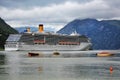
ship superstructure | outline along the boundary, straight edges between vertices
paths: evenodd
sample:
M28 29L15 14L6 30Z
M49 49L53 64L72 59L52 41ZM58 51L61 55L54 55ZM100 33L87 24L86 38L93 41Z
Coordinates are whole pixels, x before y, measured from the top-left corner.
M71 35L61 34L46 32L43 31L43 25L41 24L40 23L38 32L30 32L30 28L27 28L27 32L20 34L11 34L6 41L5 48L5 50L32 50L49 51L59 50L63 51L78 50L86 50L90 49L91 45L90 41L89 40L86 36L76 34L72 35L74 34Z

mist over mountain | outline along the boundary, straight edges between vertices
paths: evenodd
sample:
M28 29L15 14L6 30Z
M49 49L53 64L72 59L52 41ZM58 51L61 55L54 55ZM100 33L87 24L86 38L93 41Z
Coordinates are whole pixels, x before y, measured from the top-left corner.
M20 33L26 32L26 30L28 27L28 26L24 26L26 27L20 27L14 28ZM38 30L37 27L29 27L30 28L31 32L36 32Z
M105 20L99 21L95 19L91 19L89 18L87 19L76 19L68 23L68 24L58 31L58 33L66 34L70 34L75 31L80 34L83 35L85 35L90 38L93 45L92 48L95 49L110 49L108 50L113 49L120 49L120 20Z
M28 26L22 27L23 26L15 28L15 29L20 33L26 32L26 30L28 27L30 28L30 31L33 32L37 32L38 31L38 27L30 26L31 27ZM44 28L44 31L47 32L54 32L56 30L54 28L50 27L46 28Z
M16 30L9 25L1 18L0 19L0 48L3 48L6 40L8 38L9 34L13 34L18 33L17 30Z

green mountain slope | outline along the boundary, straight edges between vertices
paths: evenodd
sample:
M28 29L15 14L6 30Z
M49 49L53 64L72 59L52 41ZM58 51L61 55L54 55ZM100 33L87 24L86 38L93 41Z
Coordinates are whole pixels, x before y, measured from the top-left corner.
M1 18L0 19L0 48L4 48L4 46L5 42L9 35L9 34L13 34L18 33L17 31L10 26Z

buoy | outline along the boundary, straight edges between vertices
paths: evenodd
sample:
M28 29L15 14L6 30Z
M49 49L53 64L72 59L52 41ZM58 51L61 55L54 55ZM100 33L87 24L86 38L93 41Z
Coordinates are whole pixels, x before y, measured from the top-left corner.
M113 72L113 67L111 65L109 69L110 70L110 74L114 73Z

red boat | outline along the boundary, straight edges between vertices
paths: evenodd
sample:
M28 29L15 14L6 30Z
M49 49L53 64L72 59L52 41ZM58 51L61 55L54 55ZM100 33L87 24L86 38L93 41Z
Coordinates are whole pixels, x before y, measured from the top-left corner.
M39 53L35 53L29 52L28 55L30 57L35 57L39 56Z

